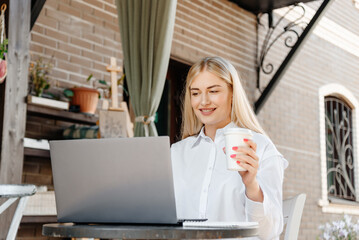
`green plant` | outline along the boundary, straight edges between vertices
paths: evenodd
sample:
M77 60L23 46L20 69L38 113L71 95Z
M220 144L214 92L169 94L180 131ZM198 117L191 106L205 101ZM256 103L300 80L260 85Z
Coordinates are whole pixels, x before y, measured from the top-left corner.
M102 79L98 79L94 81L97 81L100 85L99 89L100 88L103 89L104 98L111 98L112 92L111 88L111 84ZM124 81L125 77L125 74L123 74L117 81L117 86L122 85ZM87 77L87 81L89 81L93 78L93 74L90 74L88 78ZM123 88L124 91L127 95L127 92L125 88Z
M73 91L69 89L64 89L63 94L66 98L71 99L74 95Z
M0 44L0 59L5 59L5 57L8 51L7 48L8 43L8 39L5 38L3 42L3 43Z
M31 93L35 94L35 96L37 96L41 97L44 91L50 87L49 79L49 75L51 71L52 67L52 65L50 62L44 63L42 58L39 58L35 63L31 63L29 71L30 75Z

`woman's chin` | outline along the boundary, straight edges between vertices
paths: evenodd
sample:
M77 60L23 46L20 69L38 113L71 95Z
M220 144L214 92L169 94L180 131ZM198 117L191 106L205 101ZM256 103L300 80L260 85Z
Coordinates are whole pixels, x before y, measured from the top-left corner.
M201 122L206 125L207 124L212 124L217 121L216 120L216 119L211 116L204 116L202 115L198 117Z
M222 128L226 126L226 125L230 123L230 119L222 120L221 120L217 118L201 118L200 120L205 126L210 127L212 126L218 128Z

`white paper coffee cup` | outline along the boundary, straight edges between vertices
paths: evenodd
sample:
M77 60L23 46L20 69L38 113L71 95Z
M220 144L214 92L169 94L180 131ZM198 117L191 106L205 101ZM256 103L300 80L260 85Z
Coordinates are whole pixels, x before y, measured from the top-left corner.
M252 133L249 129L239 128L231 128L227 130L226 130L224 134L225 136L226 159L227 159L227 168L228 170L239 171L245 171L247 170L237 164L237 160L230 157L233 154L239 154L231 148L235 147L246 146L248 145L242 140L245 139L250 139L254 138Z

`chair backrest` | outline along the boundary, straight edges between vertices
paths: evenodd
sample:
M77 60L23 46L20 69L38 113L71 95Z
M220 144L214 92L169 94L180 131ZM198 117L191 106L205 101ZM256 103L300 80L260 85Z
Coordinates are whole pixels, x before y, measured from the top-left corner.
M302 213L303 211L306 198L306 194L302 193L291 198L283 201L283 210L284 224L286 224L284 240L295 240L297 239L301 221Z
M36 193L36 186L28 184L24 185L8 184L0 184L0 198L7 198L8 200L3 203L0 207L0 214L1 214L18 199L20 199L16 209L9 228L6 240L14 240L16 236L17 232L28 198Z

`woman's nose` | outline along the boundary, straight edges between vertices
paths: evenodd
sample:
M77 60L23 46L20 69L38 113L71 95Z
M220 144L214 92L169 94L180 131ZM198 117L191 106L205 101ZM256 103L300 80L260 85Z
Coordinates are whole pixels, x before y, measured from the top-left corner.
M209 98L207 94L202 94L201 103L202 106L208 105L210 102Z

